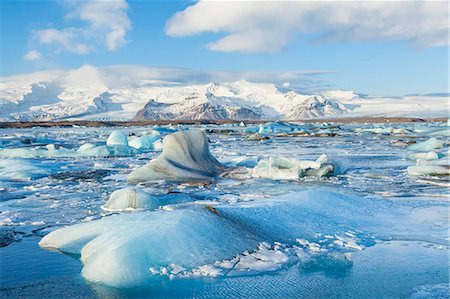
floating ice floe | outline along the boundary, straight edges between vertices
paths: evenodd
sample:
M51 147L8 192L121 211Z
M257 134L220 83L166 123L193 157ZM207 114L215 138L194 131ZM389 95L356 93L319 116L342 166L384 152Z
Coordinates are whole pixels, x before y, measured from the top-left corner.
M207 208L193 205L169 211L161 210L108 216L101 219L62 228L48 234L39 243L40 247L55 248L65 253L80 255L83 266L82 276L89 281L115 287L130 287L142 284L156 275L171 275L182 277L186 274L215 276L252 274L277 270L294 262L302 262L308 257L313 259L320 254L333 254L348 253L374 245L376 239L385 240L411 238L411 231L416 240L439 242L445 243L445 227L439 224L443 219L433 219L439 223L434 225L423 219L435 210L411 210L393 202L359 197L320 190L290 193L276 198L268 198L234 204L221 204Z
M369 132L375 134L393 134L400 135L409 134L412 132L411 131L405 128L384 127L377 127L375 128L365 128L367 129L358 128L354 131L359 132Z
M430 151L428 152L423 152L413 153L409 153L407 156L408 159L413 160L436 160L443 157L444 156L440 153L434 152L435 151Z
M327 156L323 154L315 161L311 161L292 159L281 157L262 159L258 163L253 169L252 176L258 178L268 178L276 180L296 180L302 177L307 176L321 177L333 174L336 168L331 164L327 163Z
M214 158L209 151L208 140L204 132L198 129L189 130L176 132L166 136L163 140L163 149L161 155L142 167L135 170L128 175L128 181L134 183L159 180L176 181L209 180L219 175L225 170L225 167Z
M300 126L283 122L269 122L271 123L262 124L259 126L258 133L261 134L284 133L300 132L304 129Z
M154 210L161 206L189 202L193 200L188 195L179 193L159 195L150 194L140 189L131 187L133 188L125 188L114 191L110 196L109 200L101 207L104 211L113 212L148 210Z
M417 165L408 167L407 170L408 175L415 176L433 175L436 176L450 176L450 162L449 157L444 156L443 158L435 160L417 160Z
M410 151L419 151L426 152L444 148L446 145L447 147L447 142L439 140L435 138L431 138L427 140L419 143L414 144L408 147L409 152Z

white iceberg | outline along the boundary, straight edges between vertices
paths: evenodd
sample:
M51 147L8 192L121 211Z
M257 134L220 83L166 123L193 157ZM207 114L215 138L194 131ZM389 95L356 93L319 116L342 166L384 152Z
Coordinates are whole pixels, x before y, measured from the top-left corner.
M419 143L414 144L408 147L409 152L410 151L419 151L426 152L444 148L446 145L447 147L447 142L439 140L435 138L431 138L427 140Z
M450 159L446 156L442 158L435 160L417 160L417 164L414 166L408 166L407 171L408 175L413 176L422 176L427 175L442 176L446 176L450 175Z
M165 205L183 203L192 201L191 197L185 194L177 193L160 195L150 194L138 188L131 187L117 190L113 192L107 202L101 207L103 211L112 212L134 211L145 210L154 210Z
M271 123L262 124L259 126L258 133L261 134L284 133L299 132L304 130L299 126L283 122L269 122Z
M117 145L128 146L128 139L127 135L124 132L116 130L114 131L112 131L107 140L106 144L109 145Z
M184 268L194 268L204 264L212 263L217 259L225 259L244 251L255 247L259 243L252 234L242 230L227 220L203 208L194 209L179 209L171 211L156 211L117 215L106 217L100 220L84 223L60 229L49 234L40 241L39 246L47 248L55 248L66 253L81 255L81 260L83 264L82 276L89 281L115 287L130 287L142 284L152 276L149 268L159 268L174 263Z
M431 151L427 152L423 152L413 153L409 153L407 156L408 159L413 160L436 160L442 157L442 154L434 152L435 151Z
M302 177L307 176L311 176L320 177L333 174L334 168L332 164L326 163L327 159L327 156L323 154L315 161L300 160L281 157L262 159L258 163L253 169L252 176L258 178L268 178L276 180L297 180Z
M161 143L159 140L159 136L157 135L145 135L143 136L134 138L129 141L129 146L133 147L133 148L141 150L146 149L153 150L157 150L161 149Z
M156 196L153 196L137 188L123 188L125 189L116 190L111 194L109 199L101 208L106 211L113 212L119 211L138 210L143 210L147 209L150 210L155 209L160 206L160 203Z
M147 164L142 167L135 170L129 174L127 180L134 183L159 180L178 181L209 180L221 174L226 168L221 164L211 155L208 145L208 140L204 132L198 129L192 129L190 130L176 132L166 136L163 140L163 150L160 156L152 160Z

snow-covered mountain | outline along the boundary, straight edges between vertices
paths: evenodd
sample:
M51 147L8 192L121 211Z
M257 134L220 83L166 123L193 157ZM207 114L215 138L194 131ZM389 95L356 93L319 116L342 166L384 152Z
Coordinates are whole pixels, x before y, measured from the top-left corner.
M246 81L236 81L229 83L199 85L182 87L171 87L158 93L154 93L152 97L143 108L139 110L134 119L138 120L159 119L207 119L216 120L231 119L235 120L256 119L284 119L289 120L334 115L350 111L346 106L336 100L317 95L302 95L292 91L285 93L281 92L272 84L251 83Z
M379 115L390 116L440 116L447 113L448 96L412 96L401 98L362 97L350 91L334 90L324 91L317 94L304 94L268 83L256 83L243 80L217 83L200 83L189 77L191 73L185 74L183 69L159 69L136 66L119 66L95 67L87 65L75 70L55 70L0 78L0 120L22 120L93 119L97 120L206 119L216 120L225 119L243 120L248 119L292 120L315 117ZM176 80L181 77L187 80Z

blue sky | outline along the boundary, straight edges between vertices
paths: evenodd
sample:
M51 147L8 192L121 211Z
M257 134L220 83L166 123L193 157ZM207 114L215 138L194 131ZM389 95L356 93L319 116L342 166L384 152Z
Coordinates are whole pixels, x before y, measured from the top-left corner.
M132 64L156 67L172 67L187 68L200 71L235 71L239 80L239 72L310 72L318 88L340 88L368 94L391 95L444 92L448 92L448 43L443 39L448 35L447 10L442 11L437 4L430 8L418 8L409 2L400 8L404 13L398 16L399 7L390 7L381 3L376 7L347 7L335 1L335 6L317 8L315 4L280 4L264 5L255 1L247 6L236 1L233 5L208 4L186 1L143 1L115 2L114 7L95 6L87 7L87 2L35 1L3 1L1 5L1 55L0 76L6 76L42 70L78 68L85 64L100 66L120 64ZM341 19L330 20L330 14L346 15Z

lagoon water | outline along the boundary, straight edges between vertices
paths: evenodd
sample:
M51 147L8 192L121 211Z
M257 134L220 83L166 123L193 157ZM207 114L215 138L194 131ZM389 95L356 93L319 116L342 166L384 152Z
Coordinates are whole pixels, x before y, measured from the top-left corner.
M276 132L255 126L203 126L210 140L211 153L226 166L240 166L249 171L262 159L280 156L300 160L316 160L322 153L342 170L338 175L327 177L304 177L294 180L276 180L253 177L247 174L238 177L225 177L206 184L190 184L159 182L137 186L153 194L183 193L193 197L195 206L208 205L230 206L253 205L265 200L296 196L307 189L319 193L335 192L343 195L345 206L356 216L347 223L342 223L339 207L317 195L317 205L302 205L308 211L300 218L287 221L298 228L301 241L283 242L285 250L301 250L302 256L293 255L289 262L279 264L276 270L249 268L249 273L237 272L233 275L169 277L161 274L151 275L144 285L115 288L87 281L80 274L82 266L77 256L39 248L38 243L43 236L59 228L80 223L93 223L98 219L112 216L101 208L113 191L130 186L126 179L127 174L161 154L156 150L110 151L106 154L80 155L76 151L86 141L102 147L113 128L44 128L0 130L0 217L2 246L0 250L0 277L2 298L122 298L126 297L143 298L380 298L448 298L449 264L449 176L433 175L410 176L406 169L418 162L407 158L410 144L425 141L434 136L445 143L441 148L432 149L448 166L448 126L443 123L420 124L408 123L381 126L370 124L301 124L290 132ZM121 130L130 137L156 128L150 127L129 127ZM257 130L267 137L257 141L247 138ZM170 206L166 210L192 208L187 204ZM160 129L161 137L171 132L168 128ZM189 128L180 125L169 129L178 130ZM344 254L346 259L329 259ZM395 223L391 230L385 223ZM359 199L346 202L346 197ZM258 224L257 214L253 221Z

